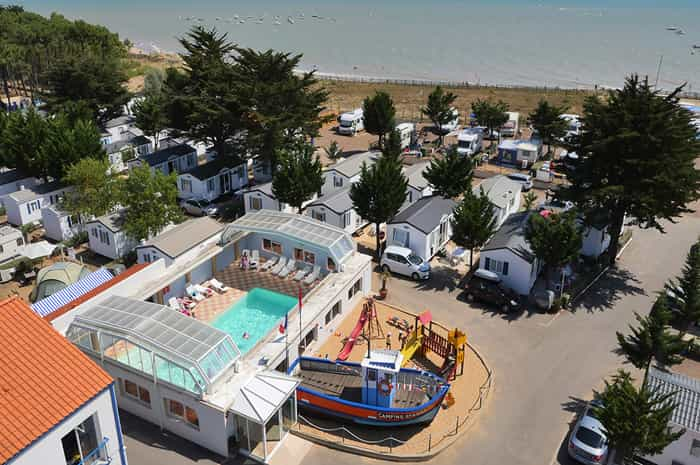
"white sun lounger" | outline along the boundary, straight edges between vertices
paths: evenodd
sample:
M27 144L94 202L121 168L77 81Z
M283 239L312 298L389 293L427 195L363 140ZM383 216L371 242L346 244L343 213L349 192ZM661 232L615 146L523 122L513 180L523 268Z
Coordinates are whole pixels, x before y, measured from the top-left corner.
M190 285L186 287L186 292L188 296L189 296L196 301L203 301L205 298L205 296L198 292L194 286Z
M223 293L229 290L230 288L219 281L215 278L213 278L209 281L209 285L218 292Z
M288 276L296 267L296 260L292 259L290 259L286 266L280 271L278 275L280 278L284 278Z
M172 297L168 299L168 306L174 310L180 311L182 308L179 302L178 301L177 297Z
M296 281L300 281L308 274L312 271L311 267L307 266L304 267L297 271L293 278Z
M271 258L264 262L262 266L260 268L261 270L266 271L272 268L276 264L278 260L278 256L272 256Z
M259 264L259 252L257 249L253 249L250 256L249 263L249 268L252 269L257 269Z
M195 290L206 297L210 297L214 294L213 290L207 287L197 284L193 286Z
M313 284L318 278L320 273L320 267L318 266L314 266L313 271L303 280L304 284L309 285Z
M285 257L280 257L279 260L276 265L273 266L270 271L271 273L276 275L280 272L285 268L287 262L287 258Z

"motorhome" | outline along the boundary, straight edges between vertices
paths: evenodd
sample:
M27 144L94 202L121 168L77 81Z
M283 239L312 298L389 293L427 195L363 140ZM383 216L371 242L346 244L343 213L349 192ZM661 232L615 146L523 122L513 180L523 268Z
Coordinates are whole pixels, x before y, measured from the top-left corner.
M500 136L504 137L514 137L518 134L519 128L519 113L515 112L507 112L508 120L501 128Z
M483 132L482 128L468 128L462 130L458 135L457 151L460 155L471 156L477 154L482 150Z
M451 111L453 117L450 121L446 123L441 125L439 129L441 133L446 134L456 130L458 128L460 119L458 110L452 106Z
M338 127L338 133L342 135L347 135L352 136L359 132L364 130L364 118L362 109L356 109L351 112L347 112L340 115L338 119L339 124Z
M411 146L414 140L415 136L415 125L412 123L402 123L397 125L395 129L399 134L401 143L401 149L405 149Z

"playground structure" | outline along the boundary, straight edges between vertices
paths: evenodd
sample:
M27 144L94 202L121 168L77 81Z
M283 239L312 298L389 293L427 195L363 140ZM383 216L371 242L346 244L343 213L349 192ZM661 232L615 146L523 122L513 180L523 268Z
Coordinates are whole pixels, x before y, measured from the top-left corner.
M374 299L368 298L364 304L359 318L355 326L346 341L342 349L337 357L337 361L346 361L355 345L357 339L363 331L366 323L368 326L368 334L364 338L380 337L384 337L384 332L377 315L377 311L374 303ZM376 333L376 337L372 335Z

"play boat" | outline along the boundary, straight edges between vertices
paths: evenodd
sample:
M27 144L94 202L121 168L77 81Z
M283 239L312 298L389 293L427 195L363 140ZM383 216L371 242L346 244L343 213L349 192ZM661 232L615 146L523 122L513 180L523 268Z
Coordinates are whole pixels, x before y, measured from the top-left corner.
M299 408L361 424L380 426L392 426L425 423L431 422L437 413L450 386L444 379L430 372L411 369L401 368L403 357L400 352L388 350L372 350L361 363L348 362L306 357L296 359L287 372L301 380L297 390L297 400Z

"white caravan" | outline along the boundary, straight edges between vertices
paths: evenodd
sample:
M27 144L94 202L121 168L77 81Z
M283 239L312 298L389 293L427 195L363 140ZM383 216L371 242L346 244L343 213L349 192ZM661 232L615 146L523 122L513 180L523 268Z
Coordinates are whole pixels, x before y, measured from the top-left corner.
M363 109L356 109L351 112L347 112L340 115L338 119L339 123L338 130L338 134L352 136L361 131L364 130L364 124Z
M567 125L565 137L576 136L574 135L579 135L582 124L580 121L580 116L575 114L562 114L560 117L566 121Z
M456 130L459 125L459 113L456 108L452 107L451 111L453 118L447 123L441 125L439 129L441 133L446 134Z
M457 151L460 155L469 156L475 155L482 150L483 132L483 128L468 128L462 130L458 135Z
M399 134L401 142L401 149L405 149L409 147L412 143L414 139L415 135L415 125L412 123L402 123L397 125L395 129Z
M503 137L514 137L518 134L519 126L519 113L515 112L507 112L508 116L508 121L502 126L500 134Z

